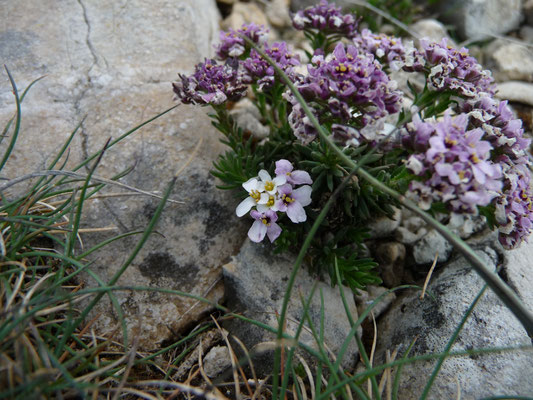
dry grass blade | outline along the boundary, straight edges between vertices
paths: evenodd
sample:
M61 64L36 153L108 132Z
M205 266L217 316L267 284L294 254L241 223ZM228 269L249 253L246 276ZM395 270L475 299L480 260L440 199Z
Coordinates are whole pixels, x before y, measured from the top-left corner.
M379 392L381 397L386 386L387 391L386 392L387 400L390 400L392 397L392 368L389 367L384 370L382 377L379 384ZM392 356L389 349L387 349L386 354L386 363L390 363L395 361L398 353L399 347L398 347L393 351Z
M375 351L377 342L377 326L373 312L371 312L372 319L373 323L373 339L369 360L369 367L372 368ZM372 398L372 385L370 380L369 379L367 383L368 387L368 393L370 398Z
M212 315L211 318L219 330L227 346L232 366L232 371L234 380L235 394L236 399L239 400L241 399L239 379L238 371L240 370L245 382L248 382L241 367L237 363L237 358L234 353L231 344L228 339L228 333L222 329L216 320ZM247 385L249 392L250 396L252 396L252 392L249 386Z
M160 397L157 397L137 389L129 388L121 388L120 392L121 392L133 395L137 398L141 398L149 400L160 400ZM99 392L104 393L119 393L118 388L95 388L97 389L92 389L94 394L93 399L99 398Z
M461 400L461 387L460 382L457 376L455 376L455 378L457 389L457 393L456 400Z
M17 263L13 262L11 263L3 263L3 265L9 264L14 265L21 266L23 270L19 271L17 279L14 285L13 284L12 292L5 305L5 307L6 313L16 297L19 293L21 286L26 274L26 266L22 263Z
M109 370L114 368L124 363L124 362L127 358L127 355L125 355L111 363L94 371L82 376L75 378L76 383L77 382L88 382L102 375Z
M200 339L200 342L198 346L198 362L200 374L201 374L203 379L207 382L209 387L213 389L216 394L222 398L227 399L213 383L207 375L204 370L203 365L203 353L202 342Z
M313 400L315 397L315 380L308 364L303 357L296 353L296 356L303 367L306 373L306 375L308 379L310 387L311 397Z
M308 398L305 384L303 380L300 376L297 375L296 377L298 384L300 388L300 392L302 395L303 400L307 400L307 398Z
M421 301L424 298L426 291L428 285L435 267L437 263L438 259L438 252L436 252L432 265L426 277L423 287L420 297Z
M97 314L92 320L87 323L79 333L77 336L79 337L84 335L100 316L102 314ZM69 353L68 350L65 350L58 360L61 363L65 360ZM69 347L70 348L72 349L76 342L73 339ZM94 343L94 346L96 346L96 343Z
M173 399L180 392L196 396L200 398L204 398L208 400L229 400L225 397L220 397L219 395L212 393L204 391L206 390L189 385L176 382L165 381L155 380L147 380L143 381L137 381L134 385L138 387L145 387L154 386L158 388L162 389L166 388L175 390L168 399Z
M57 274L54 272L52 273L48 272L37 281L31 288L23 298L22 304L22 308L25 308L29 302L33 295L45 282L47 280Z
M8 188L21 182L35 177L44 176L66 176L82 180L87 180L87 175L76 173L76 172L56 170L46 170L44 171L39 171L16 178L9 181L0 187L0 193ZM100 177L93 175L91 181L108 185L111 185L126 189L143 195L154 197L158 199L162 199L162 196L133 187L119 182ZM171 203L182 204L186 202L169 199L167 201Z
M261 395L257 393L260 386L258 380L253 363L248 350L244 344L238 337L234 336L233 338L239 345L243 351L250 367L252 374L254 384L255 382L256 391L253 393L252 398L253 398L257 395ZM249 389L250 390L251 390L248 385L248 382L245 382Z
M94 295L95 294L90 293L86 293L86 294L79 296L67 303L62 304L57 306L44 309L36 312L35 315L38 317L46 316L46 315L60 311L70 308L73 304L75 304L79 303L85 299L90 297Z

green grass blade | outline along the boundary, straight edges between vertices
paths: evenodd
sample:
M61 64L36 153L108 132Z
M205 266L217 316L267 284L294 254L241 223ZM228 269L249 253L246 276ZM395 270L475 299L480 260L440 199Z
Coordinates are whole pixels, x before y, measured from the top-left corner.
M14 132L13 133L11 139L2 159L0 162L0 171L1 171L9 158L14 147L20 130L21 118L21 104L16 84L10 72L6 65L4 65L7 74L15 97L16 105L16 112Z

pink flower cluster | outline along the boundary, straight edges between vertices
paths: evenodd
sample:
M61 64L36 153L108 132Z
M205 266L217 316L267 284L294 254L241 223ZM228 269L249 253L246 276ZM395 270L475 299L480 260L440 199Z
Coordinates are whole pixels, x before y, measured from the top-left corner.
M293 169L293 165L284 158L276 162L275 176L273 179L266 170L259 171L258 176L248 180L242 185L249 195L237 206L236 213L240 218L249 212L255 220L248 232L248 237L255 242L261 242L267 235L271 242L278 238L282 230L276 222L278 218L278 212L287 214L288 218L294 223L306 222L307 217L304 207L311 203L311 189L312 180L309 174L305 171ZM295 188L298 184L303 186Z

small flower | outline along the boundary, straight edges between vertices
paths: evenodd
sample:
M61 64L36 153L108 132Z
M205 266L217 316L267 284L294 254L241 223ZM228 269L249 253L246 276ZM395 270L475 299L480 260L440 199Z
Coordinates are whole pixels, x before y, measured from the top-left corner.
M354 37L353 42L362 52L373 54L382 64L385 63L389 64L392 70L397 70L404 64L406 51L400 38L397 38L383 34L375 34L367 29L362 29L361 34Z
M298 30L306 30L313 29L318 30L325 34L340 34L350 38L355 35L357 27L357 22L352 14L341 14L341 8L329 3L325 0L320 0L322 1L318 4L299 11L292 16L293 26Z
M269 210L265 212L260 212L253 210L250 214L255 220L248 232L248 237L254 242L258 243L262 241L267 234L269 239L272 242L278 238L281 233L282 229L276 222L278 218L276 212Z
M206 59L204 63L199 63L195 69L195 73L191 76L179 75L180 81L173 83L174 91L184 104L207 104L218 105L223 103L228 100L237 100L244 96L246 92L246 86L243 82L238 63L227 63L223 65L218 64L215 60Z
M293 165L289 161L284 159L280 159L274 164L276 165L275 174L279 176L279 175L286 176L286 182L292 185L312 184L313 182L308 172L301 170L293 170Z
M266 193L264 193L265 188L263 183L256 178L252 178L242 184L243 188L248 192L249 196L245 199L237 206L236 213L237 217L241 217L250 211L252 207L253 207L260 203L266 204L269 199L269 195Z
M461 96L468 98L478 98L482 93L493 95L494 91L493 79L489 70L484 70L474 57L469 56L467 48L456 49L448 45L446 37L439 43L431 42L424 38L420 42L422 49L421 53L427 62L426 69L429 73L427 77L427 81L429 88L436 91L453 90Z
M220 31L220 45L215 46L217 57L222 60L224 60L230 57L238 57L244 54L247 45L241 35L245 36L252 40L255 44L262 45L267 41L268 30L263 25L259 26L253 23L248 24L243 24L241 28L236 31L230 28L228 32Z
M310 185L305 185L293 190L293 188L290 184L286 184L279 187L279 198L276 203L277 209L282 212L286 212L290 220L294 223L306 222L307 217L304 208L303 208L311 203L311 195L312 189Z

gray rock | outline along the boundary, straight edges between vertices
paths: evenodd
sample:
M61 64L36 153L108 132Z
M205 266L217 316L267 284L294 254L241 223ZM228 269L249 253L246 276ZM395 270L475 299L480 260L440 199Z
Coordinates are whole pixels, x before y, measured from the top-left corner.
M253 2L247 3L237 2L233 5L231 14L224 19L221 24L221 28L224 30L228 30L230 28L236 30L241 28L243 24L252 22L258 25L264 25L269 31L268 40L272 41L277 39L277 32L271 29L266 15L259 5Z
M260 122L261 116L258 110L249 99L245 98L238 102L230 113L239 127L250 134L259 139L263 139L267 137L270 131L268 127L264 125Z
M502 82L513 80L533 82L533 49L530 44L516 40L508 40L498 39L486 48L487 61L487 65L492 69L495 79Z
M0 32L2 57L22 88L33 79L45 73L47 77L37 84L24 103L24 126L18 149L3 175L10 177L40 169L83 117L87 116L69 157L70 165L99 150L109 137L116 138L131 128L175 104L170 83L179 73L192 73L195 64L211 54L213 41L217 36L219 16L214 0L153 1L130 0L121 5L101 0L49 0L46 7L36 8L32 0L22 0L15 2L4 2L2 11L6 17ZM199 151L179 177L172 198L185 204L168 204L154 234L119 281L118 285L162 287L190 292L217 301L222 297L221 266L240 245L245 236L244 226L234 214L236 203L229 193L218 191L209 172L213 160L225 149L204 110L187 106L181 107L151 123L107 151L95 173L108 179L130 167L135 167L121 182L148 191L161 193L175 174L187 161L201 139ZM141 291L115 292L131 335L139 335L139 349L151 349L189 325L212 308L188 298ZM118 233L144 229L154 212L158 200L143 196L125 196L96 199L85 204L82 228L114 227L116 232L84 234L83 241L86 249ZM139 239L137 235L114 243L93 256L92 270L104 281L108 281L127 258ZM114 331L118 323L116 312L103 300L94 312L102 315L93 327L103 336ZM1 88L2 120L12 113L10 89L5 83ZM112 187L101 192L108 195L122 190ZM97 284L86 276L83 282L90 287Z
M533 83L529 83L516 81L509 81L507 82L499 83L497 86L497 90L496 97L502 99L529 105L533 107Z
M291 11L295 12L320 3L320 0L291 0L290 7ZM327 2L331 3L335 3L337 7L341 7L347 11L354 8L354 3L350 0L333 0Z
M427 228L421 228L415 232L413 232L406 228L402 226L397 228L394 234L394 238L399 242L406 245L412 245L423 237L427 232Z
M289 10L290 0L271 0L266 4L265 9L265 13L271 25L276 28L285 28L291 26L292 22L290 17Z
M442 19L456 26L460 35L463 39L480 39L506 33L510 31L518 28L522 17L522 0L454 0L446 2L439 2L439 6L441 10Z
M377 259L379 263L379 268L380 276L382 277L384 285L388 287L395 287L401 284L404 272L404 263L406 252L405 246L401 243L395 242L387 242L379 245L375 251Z
M362 314L372 303L376 299L381 295L389 289L381 286L377 286L369 285L365 291L361 290L359 294L355 295L355 299L357 307L359 314ZM374 317L377 318L385 311L389 308L392 303L396 298L395 292L391 292L384 297L372 310Z
M504 269L507 282L518 294L525 304L530 310L533 310L533 275L531 269L531 261L533 258L533 243L524 243L517 249L504 252Z
M368 227L370 236L374 239L378 238L382 238L386 237L391 236L400 224L402 216L401 210L396 208L394 211L394 215L390 218L386 216L384 216L370 222Z
M383 362L387 350L400 349L397 359L401 358L412 341L417 338L409 356L442 353L446 344L473 300L482 287L484 282L471 268L465 260L461 258L444 267L439 276L434 276L428 287L428 293L421 301L419 292L408 293L400 297L381 318L378 327L380 338L376 352L376 366ZM501 395L531 395L533 391L533 359L530 351L516 351L448 358L443 364L441 370L434 383L428 399L455 399L460 385L461 398L470 399ZM531 340L519 322L490 289L488 289L465 324L451 351L459 351L484 348L531 345ZM403 365L398 399L418 399L436 363L432 360ZM481 254L489 263L495 255L493 250L487 248Z
M459 214L451 214L450 219L447 226L450 229L462 239L466 239L476 233L481 231L487 226L486 222L486 218L482 216L474 216Z
M533 25L531 26L525 25L520 28L519 35L522 40L527 43L533 43Z
M451 254L453 247L446 239L435 230L432 229L416 243L413 248L413 255L416 263L422 265L432 263L437 253L438 253L438 262L443 262L447 261Z
M294 256L288 255L279 256L272 253L271 244L257 244L247 240L238 255L229 263L223 266L228 307L248 317L262 322L274 328L278 327L277 316L281 309L286 287L294 261ZM350 330L350 325L345 313L338 287L334 288L324 282L318 282L316 291L311 303L309 314L316 329L320 326L321 305L320 292L324 295L324 335L325 345L336 355ZM299 270L289 304L285 331L293 336L303 316L302 295L305 301L316 281L306 270ZM262 349L265 342L270 343L275 339L275 335L248 323L234 319L225 323L224 327L233 335L242 340L250 351ZM353 339L344 357L342 365L348 369L352 368L357 358L358 350ZM269 352L254 363L256 370L260 369L264 373L271 373L272 363L271 353ZM316 343L306 323L299 340L316 349ZM350 289L344 288L351 315L356 321L358 313Z
M215 346L206 354L203 360L203 365L205 373L208 377L213 378L217 377L227 369L231 367L232 365L227 346Z
M411 29L418 34L421 38L428 38L434 41L440 42L445 37L449 39L449 36L446 27L440 22L434 19L421 19L410 26Z
M523 8L523 12L526 20L526 22L528 25L533 27L533 0L525 0Z

